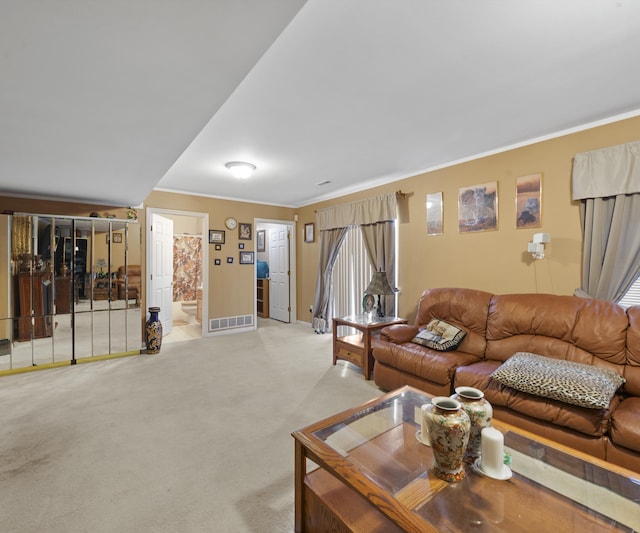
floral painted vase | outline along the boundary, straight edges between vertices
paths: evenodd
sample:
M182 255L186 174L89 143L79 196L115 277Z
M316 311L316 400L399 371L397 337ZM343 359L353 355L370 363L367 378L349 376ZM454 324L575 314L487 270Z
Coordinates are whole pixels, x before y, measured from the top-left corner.
M150 316L145 325L146 335L146 353L151 354L156 354L160 352L163 331L161 322L159 319L158 315L160 311L160 307L149 307Z
M470 418L471 426L469 440L464 457L465 462L472 463L480 457L481 453L481 432L484 427L491 427L493 411L491 404L484 397L484 393L480 390L475 388L462 386L455 389L456 393L451 398L460 402L463 408Z
M471 422L461 403L455 399L447 397L433 397L432 402L434 407L432 411L424 413L427 422L429 433L429 438L434 456L433 473L439 478L449 482L463 480L466 474L463 460L469 438Z

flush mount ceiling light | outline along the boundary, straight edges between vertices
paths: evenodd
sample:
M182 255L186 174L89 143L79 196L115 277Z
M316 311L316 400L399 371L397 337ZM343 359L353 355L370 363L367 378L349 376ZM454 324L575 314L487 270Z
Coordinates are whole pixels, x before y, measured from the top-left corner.
M234 177L243 179L248 177L256 170L256 166L250 163L237 161L233 161L225 164L226 168L229 170Z

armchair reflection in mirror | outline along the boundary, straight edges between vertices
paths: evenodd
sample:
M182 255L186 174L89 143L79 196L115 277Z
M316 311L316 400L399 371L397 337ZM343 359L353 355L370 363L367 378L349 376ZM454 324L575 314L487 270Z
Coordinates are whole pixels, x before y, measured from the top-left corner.
M117 295L118 299L129 300L134 299L137 305L139 305L141 282L141 265L129 265L125 268L124 264L117 269Z

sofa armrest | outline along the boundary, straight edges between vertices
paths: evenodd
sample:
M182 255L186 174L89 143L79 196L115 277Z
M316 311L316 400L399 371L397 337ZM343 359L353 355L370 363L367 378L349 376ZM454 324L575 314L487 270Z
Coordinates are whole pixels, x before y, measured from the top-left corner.
M415 326L407 324L396 324L394 325L387 326L381 330L381 339L396 344L400 344L411 341L418 333L419 329Z

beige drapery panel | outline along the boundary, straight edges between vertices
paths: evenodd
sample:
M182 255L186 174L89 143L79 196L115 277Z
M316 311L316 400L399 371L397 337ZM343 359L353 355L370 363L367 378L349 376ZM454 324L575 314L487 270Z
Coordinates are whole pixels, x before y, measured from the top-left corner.
M581 200L580 208L583 237L582 285L578 293L605 300L618 301L623 297L640 273L640 166L640 141L575 155L573 177L573 198Z
M366 250L371 261L377 271L382 271L386 272L387 280L392 288L395 288L396 271L395 264L395 221L387 221L374 224L361 225L360 228L362 232ZM396 312L395 305L396 299L394 295L382 296L383 307L386 316L395 316Z
M633 142L588 152L575 154L573 165L573 185L572 196L574 200L583 200L589 198L602 198L616 196L622 194L634 194L640 192L640 141Z
M324 320L324 325L327 330L331 328L332 317L330 316L331 302L332 269L340 247L349 226L359 226L389 222L397 219L397 196L395 192L375 197L318 210L316 214L316 220L319 231L319 240L320 252L315 296L313 310L314 321ZM387 249L391 244L383 245L377 243L377 234L364 234L366 242L369 237L373 239L372 244L365 245L371 258L371 253L368 249L375 250L378 245L381 250ZM389 281L392 285L395 278L395 255L382 266L394 272L394 277ZM395 241L393 237L392 251L395 247ZM378 266L374 261L374 266L380 270Z
M339 205L321 209L318 210L316 215L318 230L320 231L357 225L374 224L380 222L394 220L397 218L397 197L395 192L387 194Z

